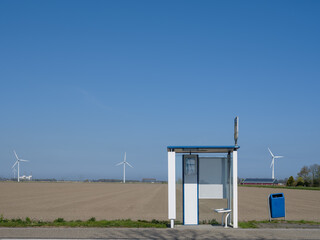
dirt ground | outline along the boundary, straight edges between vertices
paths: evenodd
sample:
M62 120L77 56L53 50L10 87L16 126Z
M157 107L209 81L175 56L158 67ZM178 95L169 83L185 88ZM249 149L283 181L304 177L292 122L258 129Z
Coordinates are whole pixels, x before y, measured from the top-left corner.
M22 218L29 217L33 219L52 220L61 217L67 220L75 220L79 219L84 220L94 217L98 220L101 219L125 219L129 218L134 220L141 219L149 220L153 219L162 220L167 220L168 206L167 184L134 184L130 183L126 184L116 183L51 183L29 182L14 183L16 182L0 182L0 213L5 218ZM256 188L239 187L239 220L263 220L268 219L267 202L269 193L284 192L286 203L287 220L307 220L320 221L320 191ZM212 208L219 207L224 207L227 201L221 200L214 200L210 201L200 201L200 219L216 219L220 222L220 216L213 214ZM177 204L177 211L178 219L181 212L181 204ZM178 201L182 198L177 196Z

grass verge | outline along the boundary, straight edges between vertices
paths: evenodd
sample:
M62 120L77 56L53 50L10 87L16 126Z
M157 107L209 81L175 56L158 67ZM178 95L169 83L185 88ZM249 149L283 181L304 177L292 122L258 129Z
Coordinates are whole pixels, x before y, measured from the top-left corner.
M238 222L239 229L240 228L258 228L258 225L256 221L240 221L242 222Z
M320 227L320 222L311 221L299 220L298 221L292 220L272 220L271 222L268 220L258 221L252 220L254 221L242 221L238 223L240 228L259 228L261 224L268 224L272 225L277 224L287 224L288 226L293 225L319 225Z
M47 221L35 220L29 218L21 219L20 218L16 219L4 219L1 215L0 220L0 227L114 227L137 228L166 228L170 222L166 221L162 221L154 220L150 221L140 220L134 221L130 219L122 220L97 220L93 217L88 220L84 221L80 220L71 221L67 221L62 218L58 218L51 222Z

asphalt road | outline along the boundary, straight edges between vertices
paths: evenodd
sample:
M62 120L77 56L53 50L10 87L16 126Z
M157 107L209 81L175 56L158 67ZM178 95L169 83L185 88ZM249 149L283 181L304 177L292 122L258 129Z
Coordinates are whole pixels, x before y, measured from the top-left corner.
M60 239L58 240L67 239L214 239L227 239L231 240L236 239L240 240L249 239L260 239L258 240L271 239L291 240L300 239L320 239L320 229L229 229L225 229L221 227L204 226L187 227L183 226L171 229L134 228L0 228L0 239L38 239Z

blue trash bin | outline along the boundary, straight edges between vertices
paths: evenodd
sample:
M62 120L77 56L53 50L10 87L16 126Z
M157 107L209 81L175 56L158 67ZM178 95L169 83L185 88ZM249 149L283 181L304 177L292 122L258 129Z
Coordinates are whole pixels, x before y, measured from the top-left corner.
M277 193L273 194L270 194L269 197L269 218L271 222L271 218L276 218L285 217L285 201L284 194L282 193Z

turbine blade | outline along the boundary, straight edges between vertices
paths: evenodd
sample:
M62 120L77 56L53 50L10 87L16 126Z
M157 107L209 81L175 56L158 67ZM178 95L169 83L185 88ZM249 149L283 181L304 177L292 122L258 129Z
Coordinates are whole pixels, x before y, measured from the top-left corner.
M283 158L285 156L275 156L275 158Z
M125 163L123 162L121 162L117 164L114 166L118 166Z
M271 163L270 168L274 165L274 158L273 158Z
M19 159L14 149L13 151L17 160L19 160Z
M124 162L126 162L126 151L124 157Z
M25 162L29 162L29 160L19 159L19 161Z
M269 151L272 156L273 157L274 157L273 153L271 151L269 147L268 149Z
M13 169L15 166L18 162L18 160L17 160L12 167Z
M126 164L127 164L132 168L134 167L132 166L131 166L127 161Z

